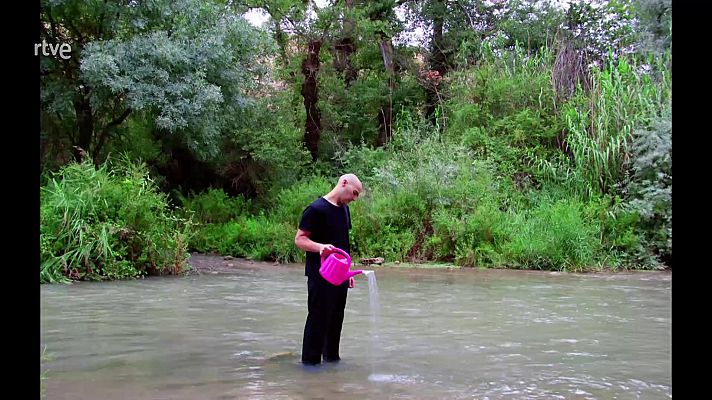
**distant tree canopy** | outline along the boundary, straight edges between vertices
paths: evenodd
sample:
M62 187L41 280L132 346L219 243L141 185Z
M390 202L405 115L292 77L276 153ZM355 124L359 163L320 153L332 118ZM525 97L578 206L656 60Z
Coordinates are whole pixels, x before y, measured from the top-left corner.
M442 106L449 96L440 81L451 72L475 66L487 55L500 55L517 47L532 55L566 45L585 55L581 65L634 52L661 52L671 47L671 5L669 0L604 0L571 2L565 9L547 0L486 1L400 0L349 0L332 2L319 9L313 1L277 0L208 1L190 0L119 1L43 0L41 4L40 36L50 44L69 43L73 50L71 59L41 57L41 168L53 170L70 160L88 156L100 163L112 152L127 152L147 161L166 181L163 188L198 189L219 185L234 193L257 193L266 189L267 181L292 179L311 163L332 159L346 147L362 143L382 147L392 140L395 115L401 110L422 111L431 122L446 127ZM264 28L254 28L242 16L247 10L261 10L268 18Z
M155 137L175 136L177 141L203 159L217 156L222 135L242 123L240 111L254 101L253 91L267 72L263 63L274 49L268 37L250 25L241 16L226 12L219 4L192 0L137 2L43 1L42 6L42 37L49 43L70 43L75 52L70 60L42 58L42 99L43 133L47 141L81 148L97 159L102 159L117 140L118 130L132 116L150 124L152 133Z

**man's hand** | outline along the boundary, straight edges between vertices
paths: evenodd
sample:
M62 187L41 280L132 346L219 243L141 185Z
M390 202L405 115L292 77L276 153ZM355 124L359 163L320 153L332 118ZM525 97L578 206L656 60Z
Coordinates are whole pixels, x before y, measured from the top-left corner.
M349 288L353 288L355 284L355 280L352 276L350 279L349 277Z
M333 245L329 244L326 244L322 245L319 251L319 255L323 255L325 251L329 252L333 252L335 248Z

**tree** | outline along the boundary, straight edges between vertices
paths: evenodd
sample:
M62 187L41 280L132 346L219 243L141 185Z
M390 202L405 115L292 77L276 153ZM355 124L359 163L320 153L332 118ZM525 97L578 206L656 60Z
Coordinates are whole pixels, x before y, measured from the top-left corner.
M566 13L566 21L564 27L574 42L574 46L584 52L587 59L594 63L599 64L610 57L616 59L625 54L632 54L635 50L635 32L639 23L635 16L631 0L594 0L588 1L580 0L570 3Z
M634 3L635 13L640 22L639 39L641 52L650 52L656 55L659 55L672 48L672 4L671 0L636 0Z
M124 34L130 28L126 22L135 11L127 2L91 2L75 0L57 1L44 0L40 4L40 39L56 46L63 43L71 46L73 55L68 59L42 57L41 62L41 113L46 140L55 141L65 139L75 150L75 157L81 157L81 149L94 153L99 153L105 140L97 140L98 137L106 138L115 127L122 123L128 115L126 110L109 101L98 104L92 100L92 88L84 82L80 69L80 63L86 46L93 41L110 39Z
M387 81L388 94L386 98L381 101L381 105L378 114L378 122L379 132L376 142L376 146L381 146L389 142L392 136L393 110L393 94L396 90L395 52L392 39L394 35L400 28L395 21L396 19L394 9L395 5L395 1L391 0L382 0L377 2L371 2L366 10L367 15L373 26L373 31L382 59Z
M346 6L343 17L342 32L339 38L336 39L334 45L334 66L338 72L344 74L344 81L347 88L357 77L357 72L352 63L352 57L355 51L355 42L354 33L355 29L354 8L354 0L343 0Z
M146 114L153 122L158 135L176 135L190 149L204 158L217 154L220 134L235 121L231 114L250 103L250 94L265 71L261 64L253 61L264 59L271 50L270 41L239 16L225 11L219 4L189 0L142 3L64 1L43 3L43 36L50 42L70 42L76 53L66 62L44 59L42 87L43 96L42 111L52 132L62 132L73 145L86 151L98 160L117 128L133 113Z

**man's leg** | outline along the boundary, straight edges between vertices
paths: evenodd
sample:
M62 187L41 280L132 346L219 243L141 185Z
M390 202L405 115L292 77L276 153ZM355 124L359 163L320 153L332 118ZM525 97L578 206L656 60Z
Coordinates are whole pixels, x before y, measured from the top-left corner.
M345 283L337 287L332 287L330 299L333 306L329 317L323 351L325 361L332 362L340 360L339 350L340 344L340 338L343 324L346 301L348 290L348 280Z
M304 330L302 354L302 362L306 364L317 364L321 363L322 351L327 328L328 310L326 307L328 302L324 292L324 287L318 279L322 277L309 277L307 282L308 290L308 315L306 321Z

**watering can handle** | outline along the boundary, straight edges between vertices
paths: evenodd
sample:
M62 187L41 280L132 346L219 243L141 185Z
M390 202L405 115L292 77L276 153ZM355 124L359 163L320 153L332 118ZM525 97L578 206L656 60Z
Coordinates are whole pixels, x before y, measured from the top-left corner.
M333 250L326 250L322 253L321 258L322 263L330 253L339 253L345 256L345 257L350 258L349 254L347 253L343 250L339 248L334 247Z

